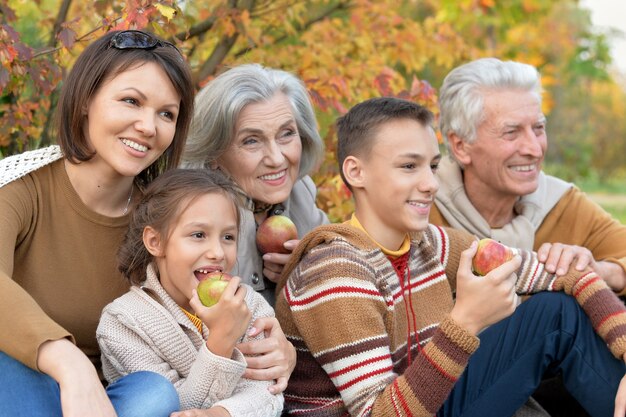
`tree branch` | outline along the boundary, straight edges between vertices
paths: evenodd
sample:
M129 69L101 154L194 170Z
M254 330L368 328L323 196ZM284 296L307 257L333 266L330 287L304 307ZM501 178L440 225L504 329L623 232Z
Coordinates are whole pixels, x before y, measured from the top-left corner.
M70 6L71 6L72 0L63 0L61 4L56 18L53 26L50 38L48 42L48 47L54 47L57 42L56 35L61 31L61 27L62 23L66 21Z
M204 62L195 77L195 83L197 84L209 76L215 73L216 69L233 47L242 30L238 30L232 35L225 35L219 40L208 59ZM231 0L230 2L233 9L237 9L241 11L247 10L250 11L253 9L255 1L253 0L243 0L238 8L236 0Z
M317 16L308 20L301 26L295 29L300 33L301 33L307 30L316 23L320 22L335 12L343 10L347 10L353 6L351 0L345 1L340 1L336 4L323 11ZM253 47L247 47L239 51L234 54L235 58L238 58L247 53L253 49ZM278 44L288 39L289 35L285 34L274 40L274 44Z

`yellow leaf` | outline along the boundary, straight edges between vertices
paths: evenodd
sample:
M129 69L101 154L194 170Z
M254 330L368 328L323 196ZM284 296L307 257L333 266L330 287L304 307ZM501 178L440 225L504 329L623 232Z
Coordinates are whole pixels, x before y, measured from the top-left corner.
M169 20L171 20L176 14L176 9L172 7L160 3L156 3L155 5L154 3L155 8L165 17Z

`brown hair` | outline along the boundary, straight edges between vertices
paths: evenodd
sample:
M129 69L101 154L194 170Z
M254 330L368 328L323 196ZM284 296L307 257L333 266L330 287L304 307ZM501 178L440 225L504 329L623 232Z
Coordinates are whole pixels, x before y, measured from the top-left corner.
M128 230L117 254L117 262L119 271L133 284L138 285L145 280L146 267L153 261L153 257L143 244L143 232L145 227L149 226L156 230L161 236L168 236L171 225L192 201L203 195L214 193L219 193L232 201L236 212L238 228L240 221L240 211L243 206L243 195L240 189L224 175L220 171L205 169L178 169L168 171L156 178L147 188L141 200L133 209Z
M111 39L119 31L112 31L93 42L82 52L64 82L56 112L56 124L58 128L57 141L67 159L74 163L89 160L94 156L83 132L84 118L84 111L88 106L90 101L104 82L129 69L138 67L149 62L155 63L161 67L169 78L181 99L175 134L171 145L157 160L138 175L138 179L146 185L161 173L179 165L193 111L194 87L189 67L178 50L173 45L164 43L160 46L150 49L118 49L111 46Z
M403 119L415 120L425 127L431 127L434 117L432 112L419 104L407 100L391 97L381 97L367 100L360 103L351 108L344 116L338 118L336 122L338 140L336 153L341 177L346 186L351 189L350 185L346 180L342 169L345 158L351 156L367 157L372 149L379 127L392 120Z

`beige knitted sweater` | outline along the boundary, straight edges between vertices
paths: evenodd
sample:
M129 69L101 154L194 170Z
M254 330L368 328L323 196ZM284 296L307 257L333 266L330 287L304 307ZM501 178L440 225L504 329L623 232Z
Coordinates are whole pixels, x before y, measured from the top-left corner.
M159 282L153 269L149 266L146 280L142 288L133 286L130 291L105 307L97 331L97 337L102 353L103 372L107 380L111 382L124 375L138 371L151 371L161 374L173 383L179 394L182 410L197 408L203 409L218 406L224 407L232 416L253 416L266 417L279 415L283 405L282 395L272 395L268 390L271 381L256 381L242 378L246 365L245 358L239 350L235 349L232 358L226 358L213 354L207 349L205 341L209 330L204 326L202 335L172 298L168 295ZM273 310L261 296L248 287L246 302L253 315L252 321L259 317L274 316ZM245 335L243 341L249 339Z

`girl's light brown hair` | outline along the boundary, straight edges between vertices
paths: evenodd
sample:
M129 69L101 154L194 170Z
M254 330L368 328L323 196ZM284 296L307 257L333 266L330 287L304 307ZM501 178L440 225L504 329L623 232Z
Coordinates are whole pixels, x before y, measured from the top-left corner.
M178 217L193 200L203 195L217 193L221 194L232 201L236 213L238 228L240 221L240 210L243 206L243 196L241 190L231 181L219 171L206 169L174 169L164 173L155 180L148 186L142 199L135 207L132 212L129 228L117 254L118 269L131 284L140 285L145 279L146 269L153 260L153 256L148 252L143 242L143 232L145 227L149 226L156 230L161 236L167 236L171 225L175 223Z

